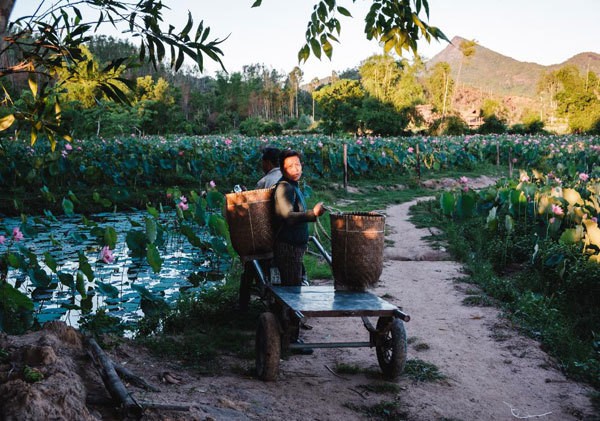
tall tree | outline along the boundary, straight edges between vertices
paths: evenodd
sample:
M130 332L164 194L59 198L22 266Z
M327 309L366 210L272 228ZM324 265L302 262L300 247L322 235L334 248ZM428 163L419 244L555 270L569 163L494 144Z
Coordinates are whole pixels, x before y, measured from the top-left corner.
M475 55L476 51L477 42L474 40L462 40L459 46L459 49L461 53L461 58L457 75L456 82L456 87L458 87L460 83L460 79L463 66L469 63L472 57ZM452 99L451 104L454 105L454 95L452 95ZM455 95L458 89L457 89L454 92Z
M325 131L329 133L334 133L340 131L355 132L358 126L357 117L358 112L365 94L358 81L341 79L334 83L324 87L313 94L322 111Z
M293 90L294 97L294 103L292 109L296 119L300 118L299 117L298 108L298 94L299 86L302 80L303 74L302 70L296 65L293 70L288 75L291 86Z
M401 66L389 54L384 55L374 55L364 60L359 68L359 72L361 77L361 84L368 93L375 98L383 102L393 103L393 93L397 86L402 74Z
M426 78L425 83L428 94L429 100L433 105L436 110L444 115L446 114L446 109L448 94L452 95L454 88L454 82L451 77L451 66L446 62L438 62L430 69L429 76Z
M320 80L317 76L311 80L311 81L309 85L309 91L311 95L312 103L312 119L314 123L315 117L315 100L314 93L316 90L320 85Z
M163 23L162 11L165 6L161 0L135 0L129 3L118 0L59 0L46 7L43 1L32 16L20 17L9 25L8 20L16 0L0 0L0 39L5 39L6 43L0 46L0 57L9 49L16 51L18 60L0 68L0 78L19 72L50 77L55 67L65 67L76 74L77 63L83 59L80 47L101 25L109 24L116 26L120 23L124 24L125 32L140 40L139 54L135 60L125 57L117 57L107 66L108 70L148 60L157 67L166 57L170 57L170 67L176 71L182 66L185 56L191 57L202 71L206 57L221 64L222 52L218 46L225 40L209 39L210 29L201 21L193 31L194 23L190 13L184 27L178 32L171 24L167 29L160 28ZM365 32L367 39L374 39L382 44L385 52L395 50L400 56L405 49L416 52L418 39L449 40L438 28L431 26L423 20L422 14L429 18L428 0L372 0L372 5L365 18ZM337 5L337 0L322 0L315 4L307 27L305 44L298 53L299 62L306 61L312 52L319 59L322 51L330 59L333 50L332 41L336 41L342 26L337 16L352 16L347 9ZM17 118L26 121L32 128L32 143L35 142L34 128L39 127L51 140L53 146L60 127L54 122L59 119L60 108L56 102L54 117L42 112L46 101L54 97L54 85L45 82L38 86L32 76L32 92L36 98L35 106L27 112L11 114L0 119L0 131L10 127ZM117 84L103 81L99 86L107 97L126 103L127 97ZM83 21L79 7L86 7L98 13L96 18L88 22ZM252 7L260 6L263 0L255 0ZM3 37L10 30L11 36Z

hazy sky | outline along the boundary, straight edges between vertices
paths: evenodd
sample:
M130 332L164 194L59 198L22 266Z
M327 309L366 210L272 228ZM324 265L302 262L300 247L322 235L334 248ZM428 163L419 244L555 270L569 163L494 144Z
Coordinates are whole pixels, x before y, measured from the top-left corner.
M587 51L600 52L600 0L429 0L430 12L429 23L440 28L451 39L455 36L476 40L480 45L515 59L547 65L560 63L578 53ZM201 20L211 28L211 36L228 39L220 46L225 54L223 61L228 71L240 71L243 65L259 63L288 74L297 63L297 52L303 44L306 26L316 0L264 0L261 7L252 9L253 0L163 0L172 10L165 12L165 21L182 29L189 9L196 24ZM338 0L338 4L349 9L354 18L340 17L342 28L339 44L335 44L331 62L325 57L320 61L312 56L301 67L304 73L303 81L308 81L316 76L323 77L334 71L340 71L357 66L367 57L382 50L375 41L368 42L363 34L364 18L371 3L369 0ZM446 47L447 43L432 41L431 45L423 41L419 45L419 54L429 59ZM31 10L40 1L28 0L17 0L17 5L11 18L15 18ZM207 60L205 73L212 74L220 68ZM412 58L412 53L405 53L405 57Z

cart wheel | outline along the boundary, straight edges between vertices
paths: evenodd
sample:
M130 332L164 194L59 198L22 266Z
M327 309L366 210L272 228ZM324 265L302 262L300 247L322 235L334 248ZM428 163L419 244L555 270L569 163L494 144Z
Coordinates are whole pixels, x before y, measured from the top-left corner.
M275 315L269 311L261 314L259 318L256 336L256 369L258 377L262 380L267 381L272 381L276 380L278 374L281 351L281 338L279 330L279 324Z
M379 317L376 328L378 332L382 332L377 340L376 349L378 362L385 378L392 380L397 378L403 371L406 361L407 345L406 332L402 321L396 318L386 317Z

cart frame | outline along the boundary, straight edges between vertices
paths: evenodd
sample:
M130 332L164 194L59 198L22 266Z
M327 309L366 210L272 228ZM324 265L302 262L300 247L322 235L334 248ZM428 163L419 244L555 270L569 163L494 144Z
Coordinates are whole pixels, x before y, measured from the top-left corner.
M268 282L258 261L253 260L252 265L257 276L260 294L270 310L260 315L256 335L256 369L258 377L266 381L275 381L278 375L281 352L302 351L318 348L342 348L375 347L379 365L385 378L396 379L403 371L406 360L407 340L403 322L409 322L411 317L397 307L369 292L337 291L332 286L275 286ZM369 340L361 342L326 342L304 343L298 340L300 323L307 317L331 318L336 317L360 317L365 328L369 334ZM333 260L316 238L311 236L310 239L331 266ZM379 317L375 327L368 317Z

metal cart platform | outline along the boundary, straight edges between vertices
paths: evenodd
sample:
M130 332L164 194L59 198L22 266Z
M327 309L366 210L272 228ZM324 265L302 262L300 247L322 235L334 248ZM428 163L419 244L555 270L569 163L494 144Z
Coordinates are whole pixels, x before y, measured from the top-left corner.
M262 313L259 318L256 336L256 370L259 378L266 381L276 380L279 370L280 359L282 352L322 348L340 348L375 347L379 365L385 378L393 379L399 376L403 370L406 360L407 340L403 322L408 322L411 318L397 307L369 292L340 291L331 286L275 286L267 283L258 262L253 261L262 289L261 295L269 307L269 311ZM329 318L334 317L360 317L369 335L368 341L360 342L330 342L304 343L298 340L300 324L305 317ZM310 238L331 265L331 258L315 238ZM375 327L370 321L369 317L378 317Z

